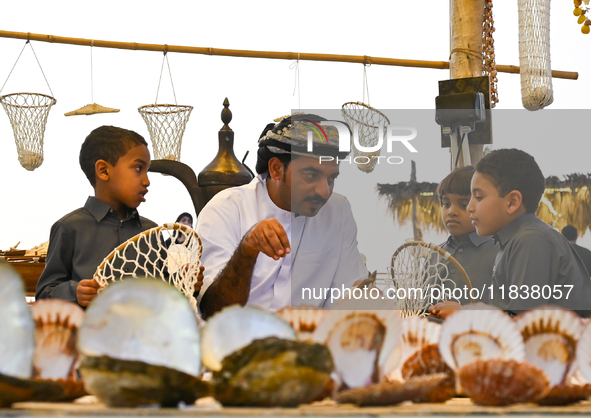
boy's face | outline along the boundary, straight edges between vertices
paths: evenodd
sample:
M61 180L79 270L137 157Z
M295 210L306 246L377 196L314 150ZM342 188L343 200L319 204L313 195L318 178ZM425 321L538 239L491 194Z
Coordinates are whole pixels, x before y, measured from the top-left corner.
M119 159L115 165L109 167L109 179L111 199L115 205L122 204L130 208L134 209L138 207L140 203L145 201L145 195L148 191L149 181L147 172L150 164L150 154L148 149L145 145L141 144L128 150L126 154Z
M475 229L471 222L470 215L466 210L470 200L470 195L461 195L453 193L448 193L443 195L441 200L442 208L442 219L445 226L449 233L454 236L457 237L473 232Z
M500 197L497 189L491 181L483 174L476 172L472 178L471 184L472 196L467 209L479 236L490 236L495 234L512 220L507 211L509 204L509 195L504 197Z

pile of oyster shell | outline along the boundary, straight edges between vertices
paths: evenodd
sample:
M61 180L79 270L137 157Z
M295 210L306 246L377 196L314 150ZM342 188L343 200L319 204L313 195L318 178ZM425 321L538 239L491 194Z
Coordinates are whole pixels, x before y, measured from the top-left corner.
M231 306L211 317L204 325L200 324L186 298L173 287L154 279L127 280L111 285L84 311L74 304L56 300L44 300L27 307L21 280L9 266L0 263L0 348L4 361L0 363L0 407L24 400L63 401L89 393L110 406L126 406L191 404L201 397L212 396L225 406L295 406L329 398L339 403L352 403L358 405L393 405L404 401L421 402L443 402L457 395L468 396L477 405L506 405L524 402L535 402L542 405L563 405L590 398L591 389L591 323L566 310L546 307L511 318L502 311L477 305L458 311L442 324L418 317L403 319L392 305L374 307L388 309L357 309L350 303L335 304L332 310L304 307L284 308L275 314L252 307Z

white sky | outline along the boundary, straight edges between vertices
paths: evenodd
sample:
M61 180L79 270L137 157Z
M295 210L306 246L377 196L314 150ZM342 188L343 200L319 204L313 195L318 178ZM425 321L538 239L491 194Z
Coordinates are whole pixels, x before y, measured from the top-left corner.
M213 2L189 1L102 1L82 8L79 1L3 1L0 17L2 30L114 41L240 49L326 53L441 61L449 59L449 2L441 0L405 1L301 1L290 3L271 1L235 1ZM18 164L12 129L6 115L0 115L0 177L3 181L0 208L0 249L7 249L21 240L20 248L30 248L48 239L50 226L62 216L83 205L92 189L78 166L78 153L83 139L93 129L104 124L133 129L148 139L150 135L136 108L154 103L163 54L155 52L93 48L94 102L122 110L117 114L67 117L63 115L91 102L90 47L32 42L57 102L48 118L44 145L45 163L31 173ZM215 157L222 102L228 96L234 117L230 125L235 133L235 152L240 160L249 149L247 164L254 170L257 139L265 124L299 106L297 96L293 96L295 74L290 61L222 57L169 53L169 57L178 103L194 106L184 137L181 160L198 172ZM551 18L552 68L579 72L579 81L554 79L554 103L549 109L586 109L579 123L587 128L585 133L563 137L552 143L537 143L534 138L494 136L494 148L517 147L534 154L546 176L591 172L589 136L591 57L590 53L591 36L582 35L573 15L571 2L553 2ZM367 69L371 105L380 109L433 109L438 90L437 81L449 78L449 71L373 65ZM300 101L303 109L338 109L346 101L362 101L362 64L305 62L300 63ZM410 228L399 229L374 190L376 184L409 180L410 157L398 170L377 170L364 178L368 185L362 197L349 197L356 215L375 209L375 219L383 221L378 235L390 236L390 244L368 256L368 268L384 271L393 250L411 235ZM181 211L194 211L187 192L178 180L152 173L150 192L139 212L159 223L172 222ZM496 1L494 5L496 64L518 65L518 17L516 1ZM1 94L20 92L50 93L28 46ZM431 143L419 142L418 181L439 182L449 168L449 154L440 148L438 137ZM499 109L521 109L519 75L499 74ZM4 83L25 41L0 37L0 83ZM360 251L367 253L377 233L366 228L362 214L358 218ZM167 73L163 75L158 103L174 103ZM424 238L440 244L445 236L427 233ZM589 233L578 242L591 248Z

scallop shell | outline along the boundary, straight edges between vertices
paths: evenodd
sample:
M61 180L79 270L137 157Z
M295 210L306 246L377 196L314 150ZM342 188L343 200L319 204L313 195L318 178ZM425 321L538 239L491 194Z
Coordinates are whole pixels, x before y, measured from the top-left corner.
M336 371L342 381L350 388L366 386L379 381L397 366L400 358L400 353L397 349L400 341L401 319L398 311L347 310L331 310L320 324L313 335L313 340L327 345L333 357Z
M119 281L107 287L88 307L78 335L78 350L81 355L88 357L100 357L105 356L113 359L142 362L146 364L167 367L194 376L200 376L201 360L199 343L200 337L197 319L186 297L173 287L160 280L148 279Z
M479 360L461 367L456 374L462 388L475 404L486 406L503 406L518 403L534 402L544 397L550 390L549 382L544 372L532 365L509 360L494 359L485 361Z
M35 348L34 333L35 326L28 306L25 300L25 293L23 283L17 272L5 262L0 261L0 352L2 356L0 363L0 373L11 377L27 379L31 377L34 352Z
M559 385L564 383L568 375L574 372L574 367L577 343L583 330L583 326L579 318L574 312L561 309L548 308L529 311L516 318L516 322L521 332L525 346L525 361L543 370L547 375L551 386Z
M405 382L395 381L387 381L361 388L350 389L339 393L335 396L336 401L340 403L351 403L360 406L385 406L398 404L405 401L422 402L435 402L442 403L454 396L453 381L446 374L438 374L426 376L414 377Z
M403 364L401 370L401 375L404 380L407 380L413 377L433 374L444 373L453 378L454 374L453 370L443 361L437 344L431 344L418 351Z
M34 376L43 379L75 379L76 375L75 367L78 359L78 353L76 349L76 342L78 331L84 316L84 311L77 304L57 299L38 300L30 306L35 325L35 333L36 347L33 365L34 371Z
M445 362L455 371L467 364L477 360L497 359L523 361L525 354L523 341L518 328L512 319L502 311L497 309L471 309L467 307L451 315L443 324L439 344L439 350Z
M328 312L315 306L305 305L301 305L299 306L285 307L276 312L279 317L290 324L297 334L298 338L303 341L311 341L313 332L314 332L319 324Z
M211 317L202 330L202 360L204 365L215 372L222 369L222 360L231 353L247 346L255 340L273 336L285 339L296 339L296 334L293 328L285 321L273 313L254 307L234 305L225 308Z
M541 399L536 402L540 405L549 406L563 406L575 403L588 399L591 395L591 387L590 383L585 385L560 385L552 387L549 393Z
M577 349L576 354L577 362L576 366L579 370L579 374L588 382L591 382L591 322L588 322L584 328L579 341L577 345Z

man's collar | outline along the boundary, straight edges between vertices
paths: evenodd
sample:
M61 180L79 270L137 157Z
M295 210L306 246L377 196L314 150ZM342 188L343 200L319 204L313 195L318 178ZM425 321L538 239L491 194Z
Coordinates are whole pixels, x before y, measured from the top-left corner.
M89 211L98 222L102 221L110 212L116 212L110 206L93 196L89 196L86 202L84 207ZM141 226L141 220L140 220L138 211L135 209L128 213L128 215L124 221L127 221L135 217Z
M536 215L533 213L526 213L519 216L496 233L493 237L495 243L499 242L501 246L506 245L508 241L512 239L514 235L518 232L519 228L525 223L530 221L536 218Z

